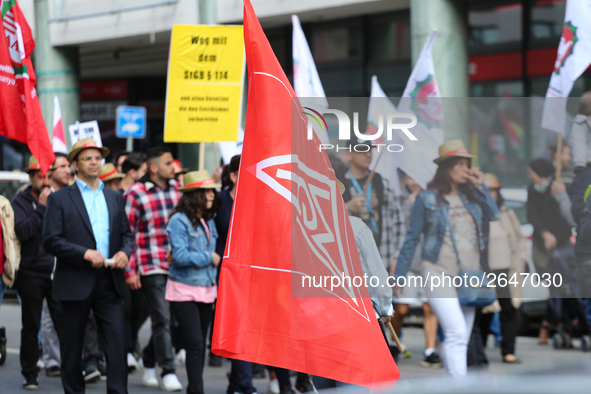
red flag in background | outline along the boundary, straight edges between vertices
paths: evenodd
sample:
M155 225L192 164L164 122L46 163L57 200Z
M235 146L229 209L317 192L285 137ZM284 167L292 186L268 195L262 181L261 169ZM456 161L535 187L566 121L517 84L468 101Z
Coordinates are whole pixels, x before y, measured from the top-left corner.
M35 46L31 31L20 8L15 0L2 0L1 5L2 28L6 40L0 40L0 135L27 144L31 152L40 162L42 175L46 172L55 160L55 157L43 117L35 88L36 80L31 60L30 55Z
M292 293L305 275L363 275L352 228L330 164L325 153L318 150L319 139L314 135L314 140L307 140L306 119L301 106L291 104L295 94L272 50L249 1L245 0L244 29L249 81L247 115L240 173L220 280L212 351L219 355L293 370L364 386L396 381L400 375L379 328L366 288L342 287L330 290L330 285L311 290L312 298L296 298Z

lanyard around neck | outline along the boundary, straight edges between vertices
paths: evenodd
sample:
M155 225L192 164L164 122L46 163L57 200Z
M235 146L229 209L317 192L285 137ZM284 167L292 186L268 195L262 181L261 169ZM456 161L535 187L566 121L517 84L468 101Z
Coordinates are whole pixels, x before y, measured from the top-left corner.
M370 216L370 222L372 231L375 235L377 233L378 227L375 217L372 214L371 201L372 185L373 181L369 183L366 191L365 202L366 207ZM353 185L357 193L362 196L363 194L363 190L358 182L355 178L350 170L348 170L348 174Z

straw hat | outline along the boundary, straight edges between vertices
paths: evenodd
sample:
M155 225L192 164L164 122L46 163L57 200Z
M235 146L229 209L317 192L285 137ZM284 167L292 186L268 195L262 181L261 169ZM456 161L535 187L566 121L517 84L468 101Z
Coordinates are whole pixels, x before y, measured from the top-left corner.
M29 174L33 171L40 170L40 164L38 160L38 159L33 156L32 155L29 159L29 166L22 171L27 172L25 173ZM47 169L50 170L54 170L55 168L53 164Z
M175 175L181 174L185 174L189 172L188 168L183 168L181 163L178 159L174 159L173 163L175 168Z
M103 147L99 147L93 139L92 137L88 137L83 139L76 142L72 148L72 150L67 156L68 162L73 162L74 158L83 150L92 148L100 150L103 158L109 155L110 151L108 148Z
M195 171L189 172L183 176L183 181L184 187L178 189L182 192L186 192L196 190L202 188L207 189L211 189L221 187L221 184L216 184L211 177L207 170L203 170L199 171Z
M485 173L483 176L483 181L487 188L492 189L499 189L503 187L503 185L498 182L498 180L497 176L491 173Z
M450 158L457 157L462 157L471 159L475 159L477 157L470 154L465 146L463 141L458 139L459 140L452 140L444 142L439 148L439 157L433 160L434 163L438 164Z
M125 175L121 173L117 172L117 170L114 165L115 164L109 163L107 163L101 167L100 173L99 175L99 179L104 182L116 179L120 179L125 177Z

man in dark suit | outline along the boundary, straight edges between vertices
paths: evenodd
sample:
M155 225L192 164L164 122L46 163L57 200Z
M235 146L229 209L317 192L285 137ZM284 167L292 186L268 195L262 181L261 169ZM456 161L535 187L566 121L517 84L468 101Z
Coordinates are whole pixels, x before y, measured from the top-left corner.
M62 362L62 383L66 394L85 393L85 385L81 363L85 329L90 311L94 312L107 362L107 389L109 393L127 394L127 370L124 337L124 310L123 297L125 286L124 270L133 246L133 238L120 194L105 187L98 178L102 160L110 151L97 145L90 137L76 143L68 156L78 174L78 178L73 185L50 195L47 205L44 226L44 249L57 257L53 289L54 297L61 301L64 330L61 344Z

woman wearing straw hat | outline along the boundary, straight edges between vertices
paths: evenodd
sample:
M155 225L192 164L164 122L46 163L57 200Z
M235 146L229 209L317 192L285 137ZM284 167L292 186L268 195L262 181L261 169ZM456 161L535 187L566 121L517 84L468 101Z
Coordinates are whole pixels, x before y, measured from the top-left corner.
M521 233L520 223L514 211L505 207L503 198L500 192L502 186L494 174L488 173L483 175L484 183L488 188L492 197L499 209L499 220L484 223L484 233L487 240L487 249L483 255L483 259L487 259L488 264L484 263L498 278L495 288L501 309L500 314L501 331L502 335L501 348L504 363L520 363L521 361L515 357L515 346L517 330L517 310L521 304L522 283L523 277L521 273L525 272L527 251L525 239ZM480 328L484 345L488 335L492 314L486 314L482 316ZM517 286L509 285L509 281L518 283Z
M206 170L186 173L183 178L185 187L178 189L183 193L168 222L167 229L172 249L173 260L170 268L165 297L171 304L171 308L177 319L185 342L186 356L186 366L189 384L186 391L190 394L204 394L203 374L207 329L211 321L213 313L213 304L217 297L216 274L221 258L215 251L218 235L213 217L219 205L219 197L214 189L222 185L215 184Z
M474 306L463 305L458 296L458 290L449 279L457 279L461 268L465 270L477 270L480 266L480 253L485 247L482 235L482 221L498 220L498 209L483 181L482 171L471 167L471 159L475 158L471 156L461 140L452 140L444 143L439 149L439 157L434 160L438 167L437 171L427 190L418 195L412 210L411 218L405 241L400 253L395 272L396 279L406 276L422 233L424 240L421 257L421 268L423 279L427 281L425 288L427 297L444 331L445 339L443 343L444 371L454 377L465 376L467 369L467 345L469 340L475 313ZM394 287L395 294L403 293L400 288ZM440 285L436 283L435 279L441 279ZM448 277L448 281L441 278Z

